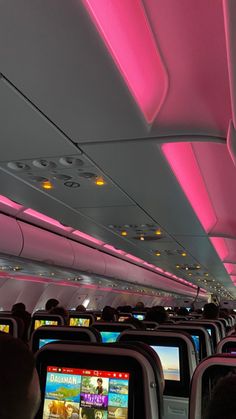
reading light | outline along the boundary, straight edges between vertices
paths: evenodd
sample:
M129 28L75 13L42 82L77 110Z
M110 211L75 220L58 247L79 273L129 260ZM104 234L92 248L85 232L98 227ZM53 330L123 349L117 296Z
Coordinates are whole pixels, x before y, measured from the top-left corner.
M161 234L162 236L162 233L160 229L159 229L155 231L155 234L160 236Z
M176 267L178 270L180 267L180 265L177 264Z
M41 183L42 188L48 190L54 189L53 188L53 184L49 181L45 181Z
M200 265L196 265L196 269L200 269Z
M205 273L205 276L208 277L210 275L207 273Z
M97 179L96 177L95 184L98 186L104 186L105 184L105 182L103 178L102 177L98 177Z
M144 236L140 236L140 240L143 241L145 240Z
M156 257L157 256L161 256L161 254L158 250L157 252L155 252Z
M187 254L184 250L181 254L181 256L186 257L187 255Z
M127 231L121 231L121 235L125 237L126 236L128 235Z

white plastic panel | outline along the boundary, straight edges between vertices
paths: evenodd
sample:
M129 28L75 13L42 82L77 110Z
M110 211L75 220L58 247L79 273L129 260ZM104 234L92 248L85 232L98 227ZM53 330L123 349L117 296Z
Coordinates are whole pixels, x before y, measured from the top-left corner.
M20 254L23 244L23 239L21 231L18 224L16 220L3 214L0 214L0 252L2 253L6 253L12 255L18 256Z
M86 246L79 243L73 242L71 240L71 244L74 254L74 261L73 268L79 269L80 270L98 274L103 275L105 274L105 264L104 255L103 253L99 251Z
M52 264L68 267L72 267L74 260L74 256L72 248L69 240L65 238L47 231L41 229L31 225L29 225L19 221L19 224L21 228L23 233L24 241L23 249L21 253L22 257Z

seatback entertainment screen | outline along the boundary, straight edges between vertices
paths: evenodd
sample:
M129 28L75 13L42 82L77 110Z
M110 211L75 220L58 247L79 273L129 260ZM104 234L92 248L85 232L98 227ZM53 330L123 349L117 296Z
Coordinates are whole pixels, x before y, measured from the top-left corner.
M158 346L154 346L150 345L155 351L159 357L161 362L165 381L166 380L177 381L180 381L180 367L179 352L179 348L177 347Z
M10 326L6 324L1 324L0 327L0 332L10 333Z
M117 339L121 332L105 331L100 331L101 336L102 338L102 342L105 343L112 343L117 341Z
M58 325L58 321L57 320L41 319L35 319L34 322L34 330L35 330L42 326L56 326Z
M78 419L82 418L93 419L128 419L129 378L129 373L113 371L106 371L47 366L47 370L45 390L43 410L43 419L49 419L53 418L64 419Z
M69 326L79 327L83 326L81 327L89 327L90 325L90 318L71 317L70 316L69 322Z

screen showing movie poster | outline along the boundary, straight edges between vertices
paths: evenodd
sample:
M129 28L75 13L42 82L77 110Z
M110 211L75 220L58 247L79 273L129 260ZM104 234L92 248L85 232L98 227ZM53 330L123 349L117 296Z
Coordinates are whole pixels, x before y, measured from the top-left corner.
M43 419L128 419L129 374L130 373L79 369L48 366L47 371L44 401L43 412Z
M34 330L35 330L42 326L56 326L58 325L58 321L57 320L41 319L35 319L34 324Z
M69 325L69 326L80 327L89 327L90 325L90 318L71 317L70 316Z

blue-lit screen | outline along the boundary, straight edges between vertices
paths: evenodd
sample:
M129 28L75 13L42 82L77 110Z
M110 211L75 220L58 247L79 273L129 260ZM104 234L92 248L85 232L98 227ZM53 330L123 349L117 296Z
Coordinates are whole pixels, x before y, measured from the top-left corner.
M145 316L144 314L133 314L133 317L141 321L144 320Z
M102 341L104 343L111 343L116 342L117 339L120 334L120 332L106 331L101 331Z
M39 349L43 347L45 345L52 342L58 341L58 339L39 339Z

